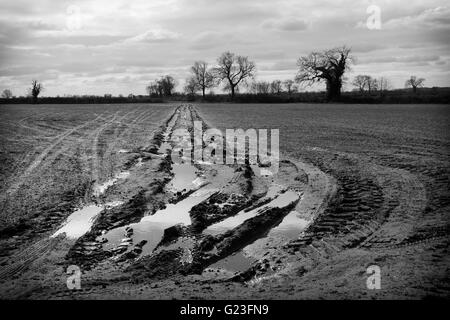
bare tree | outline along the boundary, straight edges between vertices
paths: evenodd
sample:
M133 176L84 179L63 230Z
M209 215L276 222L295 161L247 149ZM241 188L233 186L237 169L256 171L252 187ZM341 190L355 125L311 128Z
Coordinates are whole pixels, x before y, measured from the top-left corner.
M418 78L415 76L411 76L405 83L405 87L412 87L414 93L418 92L417 91L417 88L425 86L424 85L425 79L423 78Z
M152 82L146 88L146 90L149 96L154 96L152 97L158 96L162 96L163 94L162 87L159 81L157 80L156 80Z
M203 98L205 97L205 93L206 89L211 88L215 85L215 83L213 73L211 70L208 70L208 65L206 62L202 61L196 61L192 67L191 66L191 71L193 74L193 76L191 80L195 80L196 86L202 90L202 94Z
M230 52L224 52L218 59L218 66L213 70L218 79L222 81L226 81L228 87L231 93L231 98L234 99L235 91L237 91L239 84L254 76L256 70L256 66L253 62L248 60L248 57L240 56L234 54Z
M357 75L354 79L352 83L352 85L359 89L360 92L363 92L365 89L367 85L367 77L369 76L363 75Z
M29 90L30 92L28 93L32 96L33 102L34 103L36 103L39 95L40 93L43 89L43 85L36 80L33 80L32 82L32 86Z
M1 95L2 98L8 99L12 98L12 94L11 90L7 89L3 90L3 91Z
M344 46L320 52L313 52L306 56L301 57L298 61L299 72L296 77L296 81L303 84L311 85L317 82L325 81L327 92L327 100L336 100L340 98L342 83L342 79L345 72L349 67L349 63L353 59L350 55L351 50Z
M270 85L271 93L276 94L280 94L282 91L282 84L281 80L273 80Z
M390 82L387 78L383 77L380 77L378 80L378 88L381 93L383 93L385 91L389 90L392 86Z
M187 79L184 87L184 92L189 95L195 95L196 92L198 88L198 85L196 79L193 77L191 77Z
M267 94L270 92L270 88L271 84L269 82L263 81L260 81L252 83L251 87L251 91L257 94Z
M377 79L370 76L367 76L367 85L369 93L378 90L378 81Z
M168 75L164 76L163 76L158 80L156 80L150 83L146 88L147 93L151 96L160 96L158 97L167 96L171 96L176 85L176 81L175 80L172 76Z
M379 90L379 83L378 79L371 77L373 76L365 75L357 75L354 79L352 83L353 85L354 86L358 88L360 92L364 92L367 87L368 93Z
M290 79L283 81L283 84L286 90L289 95L293 93L295 91L294 84L295 83L294 80Z
M163 76L160 80L159 79L162 90L162 91L165 96L171 96L176 85L175 79L171 76L169 75L165 75L167 76Z

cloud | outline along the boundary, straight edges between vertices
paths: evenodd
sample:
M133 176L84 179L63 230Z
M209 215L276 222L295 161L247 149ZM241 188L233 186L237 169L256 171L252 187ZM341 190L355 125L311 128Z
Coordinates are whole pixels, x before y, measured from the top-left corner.
M395 57L391 56L383 57L373 57L369 58L361 59L360 63L366 64L379 63L421 63L438 61L441 57L437 55L424 55L422 56L414 55L412 56L403 56Z
M197 50L203 50L214 49L228 45L232 43L236 43L238 41L236 36L233 33L225 31L224 32L214 31L206 31L200 33L192 38L191 43L189 46L192 49Z
M416 29L425 28L450 28L450 7L440 7L430 8L423 11L418 14L414 15L405 16L388 20L383 23L383 28L389 29L402 28L412 28Z
M353 53L366 53L384 49L388 48L384 45L383 45L376 43L358 43L356 44L351 46Z
M30 21L27 23L27 27L32 30L47 30L45 31L52 30L58 30L60 29L57 25L49 23L46 23L41 20L33 20L35 21Z
M407 6L399 1L379 0L382 22L382 30L368 30L364 23L369 15L365 12L370 1L355 2L351 0L258 0L217 0L212 6L209 0L136 0L132 2L122 0L74 1L80 9L82 23L80 29L68 30L67 19L71 17L67 9L73 2L46 0L35 2L25 0L0 0L0 83L21 93L29 86L30 76L45 79L54 78L45 83L47 95L70 94L75 90L99 94L107 92L140 94L146 92L142 83L167 73L181 79L186 76L190 66L195 60L204 60L213 65L222 52L228 50L248 57L257 64L259 80L285 79L294 77L297 58L314 50L322 50L344 44L350 46L358 61L352 70L375 76L382 74L403 86L405 73L426 77L430 85L450 85L442 73L449 68L450 32L450 10L446 0L408 0ZM123 83L113 84L100 79L107 79L124 79ZM362 28L354 28L358 21L362 21Z
M143 33L133 37L127 39L124 41L131 42L142 42L146 43L163 42L168 42L173 41L181 37L181 33L173 32L169 30L159 29L152 29L154 30L149 30Z
M297 67L297 65L295 60L279 60L281 61L277 61L269 65L260 67L260 70L267 71L276 71L295 70Z
M304 20L292 17L287 18L280 20L282 21L270 19L263 22L262 27L263 25L263 28L271 29L275 29L281 31L303 31L307 29L308 27L308 23Z

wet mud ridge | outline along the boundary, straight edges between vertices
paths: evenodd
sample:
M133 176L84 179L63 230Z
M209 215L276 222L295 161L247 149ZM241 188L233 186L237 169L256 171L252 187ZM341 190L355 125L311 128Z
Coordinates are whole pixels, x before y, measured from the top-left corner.
M24 270L30 269L28 277L33 278L38 270L44 270L56 278L45 286L27 287L17 293L17 297L62 298L118 297L115 292L128 288L128 297L170 297L171 293L165 289L155 290L174 283L190 294L194 287L203 288L215 284L239 285L235 290L249 289L285 279L307 279L307 275L353 250L372 252L395 250L445 239L448 235L448 223L435 228L432 234L417 231L416 224L428 207L425 187L407 170L384 166L344 153L304 160L281 155L278 172L272 173L265 165L248 163L220 164L203 161L173 162L179 137L175 133L184 130L190 134L194 132L194 122L200 123L203 130L210 128L193 105L180 105L149 139L148 143L133 150L121 150L123 161L120 171L107 181L94 181L85 187L84 206L65 208L72 211L62 223L54 224L48 236L37 240L1 266L0 281L20 280ZM69 265L79 266L83 273L83 291L69 292L60 286ZM350 165L355 169L350 173L341 169Z
M265 237L289 215L300 222L287 227L300 232L303 220L297 217L298 213L294 210L303 194L305 174L289 161L283 161L276 176L260 173L265 171L256 165L235 163L231 165L200 162L173 163L171 155L175 143L173 133L183 129L192 134L195 121L199 121L204 129L209 128L191 105L184 105L179 107L155 135L151 143L140 150L134 161L127 163L124 168L127 176L112 183L101 193L97 192L94 200L104 205L98 205L99 212L88 231L78 238L67 254L67 264L81 265L85 269L95 269L109 262L114 264L134 281L166 278L176 274L200 274L211 265L220 266L222 261L259 239ZM221 268L234 276L239 270ZM256 261L255 257L247 256L248 263ZM129 200L123 199L126 194Z

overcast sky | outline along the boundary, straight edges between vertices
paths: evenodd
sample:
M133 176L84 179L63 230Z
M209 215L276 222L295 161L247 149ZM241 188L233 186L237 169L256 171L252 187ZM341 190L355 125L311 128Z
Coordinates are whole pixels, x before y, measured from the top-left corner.
M350 80L356 73L388 77L395 87L403 87L406 78L413 74L426 79L426 86L450 86L450 9L448 0L424 1L409 0L405 1L281 0L144 0L140 1L118 0L90 1L22 0L1 0L0 5L0 90L10 88L14 95L24 95L32 79L36 78L44 84L44 96L71 94L144 94L147 82L164 74L170 74L178 80L181 87L189 72L189 68L195 60L204 60L212 64L225 49L248 57L257 64L257 79L266 80L295 78L297 59L308 52L346 44L352 48L357 60L348 76ZM381 10L381 29L369 29L366 22L370 15L366 9L371 5L377 5Z

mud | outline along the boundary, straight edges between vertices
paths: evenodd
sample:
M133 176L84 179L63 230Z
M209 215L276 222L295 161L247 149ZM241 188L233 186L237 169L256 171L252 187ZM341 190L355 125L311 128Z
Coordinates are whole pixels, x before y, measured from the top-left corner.
M58 205L38 206L34 212L3 227L1 234L1 297L9 295L19 298L240 298L276 298L347 297L367 298L367 294L348 282L344 275L359 280L370 262L399 266L409 261L421 266L424 274L428 262L436 261L433 271L443 279L447 277L440 268L448 255L448 225L445 210L440 209L448 199L429 191L445 187L449 181L437 170L421 171L423 175L433 176L441 185L418 179L408 166L401 164L387 166L388 156L376 162L368 157L316 147L305 150L302 157L282 156L278 172L274 175L265 164L255 165L245 164L219 165L205 162L177 164L171 158L175 143L173 130L184 129L193 133L193 121L201 121L204 130L210 126L193 105L179 105L133 146L101 143L113 122L134 115L136 123L147 118L143 112L113 113L97 119L104 122L100 128L89 133L95 144L90 160L102 163L100 153L116 159L108 173L99 165L75 189L67 190L58 200ZM69 293L63 286L66 266L75 264L82 268L84 290ZM88 121L62 133L38 155L39 164L29 166L26 174L31 175L58 144L92 122ZM427 295L445 296L448 292L444 283L427 292L421 289L410 294L415 297ZM11 186L10 194L25 192L19 187L26 183L25 177L19 176L19 181ZM383 297L400 297L402 291L390 282L391 287ZM131 132L117 128L116 133L125 136ZM414 260L414 254L424 260Z

